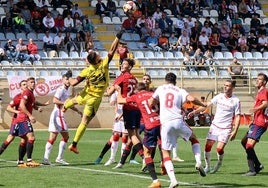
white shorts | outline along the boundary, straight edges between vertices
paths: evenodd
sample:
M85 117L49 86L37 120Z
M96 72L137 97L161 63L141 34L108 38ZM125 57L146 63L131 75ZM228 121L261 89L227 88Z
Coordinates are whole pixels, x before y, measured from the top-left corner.
M161 136L162 148L165 150L172 150L172 148L176 147L177 139L179 137L183 138L187 142L192 134L192 131L190 127L181 119L176 119L174 120L170 121L163 123L162 122L161 132Z
M68 130L68 128L64 117L64 113L59 109L54 109L51 114L49 123L49 127L48 131L51 132L67 132Z
M207 139L208 139L220 142L227 143L229 139L230 134L232 130L233 129L226 129L220 128L216 126L213 124L211 124L207 137Z
M113 127L113 132L126 133L127 134L128 133L126 129L125 130L124 121L122 120L117 120L119 121L115 121Z

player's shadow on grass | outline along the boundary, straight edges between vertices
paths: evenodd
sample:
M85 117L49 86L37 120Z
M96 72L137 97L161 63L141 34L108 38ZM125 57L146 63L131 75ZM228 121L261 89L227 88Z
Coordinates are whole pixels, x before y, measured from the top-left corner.
M218 187L217 186L226 188L241 187L265 187L268 185L260 183L254 183L240 184L232 183L234 184L230 183L222 182L218 182L216 183L210 184L206 184L206 186L210 186L210 185L214 187Z

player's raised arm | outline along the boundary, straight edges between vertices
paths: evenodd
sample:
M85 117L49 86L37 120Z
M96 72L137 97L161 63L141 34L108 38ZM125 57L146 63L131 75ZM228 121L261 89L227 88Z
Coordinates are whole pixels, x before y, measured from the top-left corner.
M119 43L120 38L121 39L123 32L122 30L116 34L116 37L112 43L110 49L108 53L109 59L109 63L110 61L110 59L111 61L116 51L117 47Z

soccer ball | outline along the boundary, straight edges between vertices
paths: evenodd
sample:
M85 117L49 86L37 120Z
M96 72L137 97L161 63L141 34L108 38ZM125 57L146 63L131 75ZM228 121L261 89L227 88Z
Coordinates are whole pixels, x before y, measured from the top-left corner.
M127 1L123 6L123 11L126 13L134 13L137 9L137 8L136 4L132 1Z

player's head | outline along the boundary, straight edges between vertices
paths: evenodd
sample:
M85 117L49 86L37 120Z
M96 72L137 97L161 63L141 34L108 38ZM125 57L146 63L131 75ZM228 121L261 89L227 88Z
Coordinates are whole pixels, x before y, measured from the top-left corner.
M165 81L168 83L170 83L174 85L176 85L176 81L177 77L174 73L170 72L171 73L167 73L165 77Z
M62 75L62 82L64 85L64 86L68 88L70 85L70 81L69 80L70 76L69 75L65 73L65 74Z
M152 81L151 80L151 76L147 74L145 74L146 75L143 75L142 81L146 86L148 89Z
M125 58L122 63L121 66L121 72L128 72L132 69L135 64L135 60L134 59L126 58Z
M89 64L95 65L99 63L101 61L101 57L100 57L99 53L93 50L89 50L88 53L88 54L86 58L86 62Z
M258 89L265 86L267 83L268 79L267 75L263 73L259 73L256 80L256 86Z
M205 97L203 96L201 96L201 101L205 101Z
M27 87L27 80L22 80L19 84L21 90L24 91Z
M137 86L137 90L140 91L148 89L147 88L146 84L142 82L139 82Z
M232 80L226 80L224 84L224 92L227 96L231 96L234 88L235 88L236 84L236 81Z
M36 85L35 80L35 78L33 77L29 77L27 80L27 85L28 89L32 90L32 92L35 88L35 83Z

